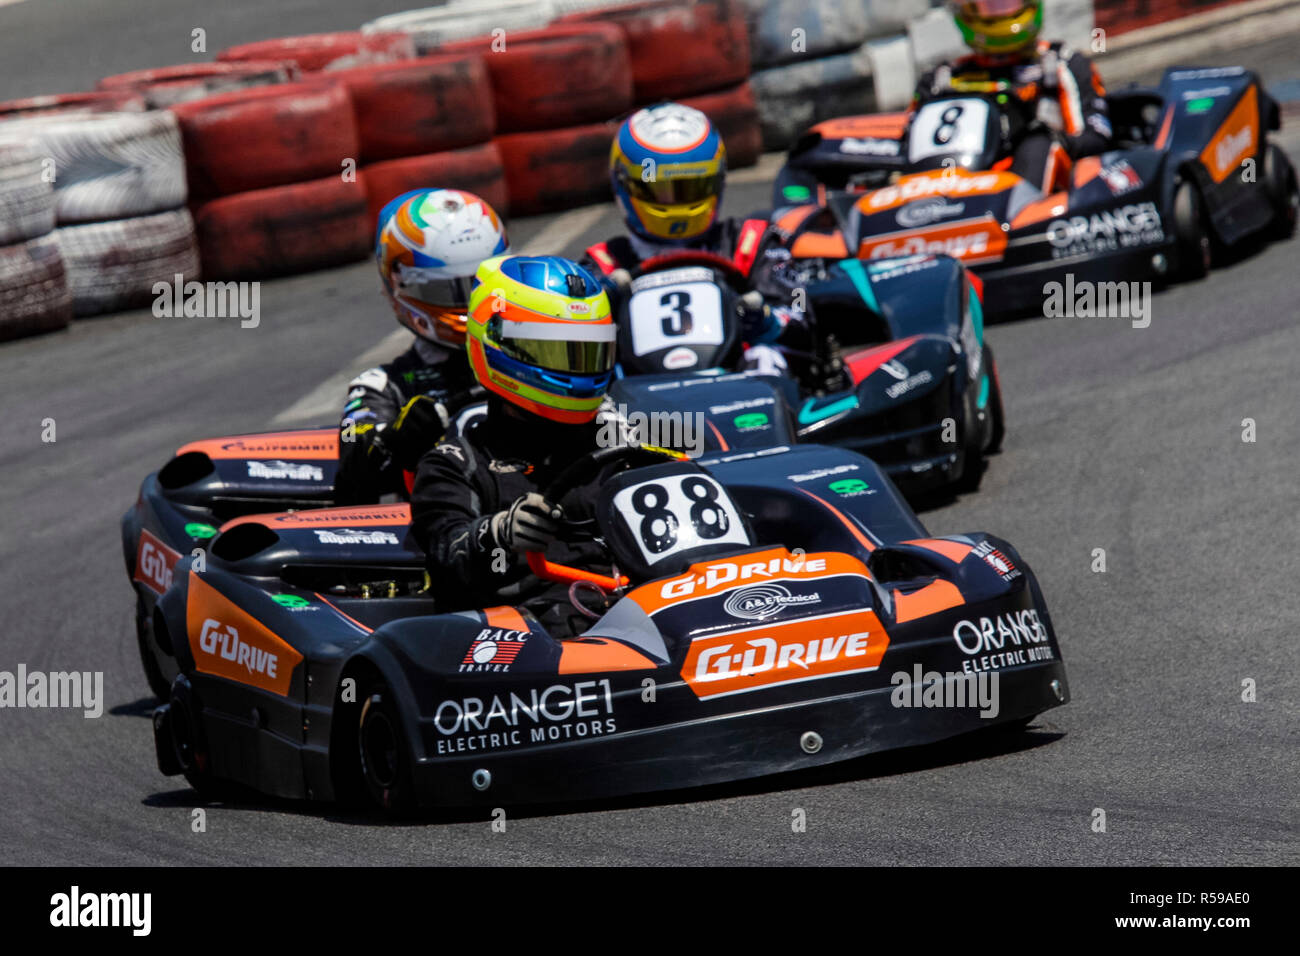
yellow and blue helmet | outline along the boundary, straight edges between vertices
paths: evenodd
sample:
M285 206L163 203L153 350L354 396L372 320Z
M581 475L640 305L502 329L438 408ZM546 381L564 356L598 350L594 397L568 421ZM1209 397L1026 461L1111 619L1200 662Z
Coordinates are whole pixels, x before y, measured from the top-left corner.
M622 124L614 140L610 158L612 190L631 232L654 241L690 240L706 232L716 220L725 183L726 153L722 138L706 115L693 108L675 103L665 103L638 111Z
M607 297L596 277L575 262L559 256L504 256L485 260L478 268L469 301L466 347L473 374L484 388L535 415L568 425L589 422L595 417L612 378L616 331Z

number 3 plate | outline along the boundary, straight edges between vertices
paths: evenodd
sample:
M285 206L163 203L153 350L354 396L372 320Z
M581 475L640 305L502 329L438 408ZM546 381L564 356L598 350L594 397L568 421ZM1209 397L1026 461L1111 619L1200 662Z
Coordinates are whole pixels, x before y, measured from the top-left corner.
M697 277L706 279L712 276L707 270L693 269L656 274L636 280L629 306L633 353L638 356L677 346L718 346L724 341L721 292L712 281L689 281Z

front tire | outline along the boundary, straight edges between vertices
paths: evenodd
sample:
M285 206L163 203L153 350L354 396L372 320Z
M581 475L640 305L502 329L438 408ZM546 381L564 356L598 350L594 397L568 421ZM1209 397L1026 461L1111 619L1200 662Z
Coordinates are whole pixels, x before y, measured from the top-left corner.
M1177 187L1173 203L1175 236L1178 262L1176 276L1179 281L1194 281L1205 277L1209 272L1212 254L1211 239L1205 224L1203 205L1199 191L1191 180L1183 180Z
M372 678L364 685L358 722L357 739L357 755L361 777L373 803L386 813L395 816L405 815L414 809L416 803L412 772L412 756L392 694L382 679Z
M1295 234L1300 213L1300 192L1295 169L1283 151L1276 144L1270 143L1265 153L1263 174L1265 184L1277 208L1275 217L1268 228L1269 238L1276 240L1287 240Z
M1000 381L994 356L991 348L985 345L985 360L987 364L990 383L990 391L988 403L988 412L991 417L991 431L989 441L985 450L986 455L1001 452L1005 434L1005 416Z

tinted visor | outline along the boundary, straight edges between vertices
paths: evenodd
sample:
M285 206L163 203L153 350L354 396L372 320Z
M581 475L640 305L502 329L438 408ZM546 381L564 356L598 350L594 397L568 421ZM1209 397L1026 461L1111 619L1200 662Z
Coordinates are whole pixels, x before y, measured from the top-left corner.
M620 170L620 177L629 194L635 199L657 205L695 204L719 196L725 175L721 172L711 175L674 178L661 178L648 182L637 176L629 175L626 170Z
M1017 16L1030 5L1024 0L967 0L955 5L969 16L988 19Z
M610 371L613 367L616 330L612 324L583 326L579 325L518 322L504 322L497 316L489 320L488 333L506 355L526 364L552 371L574 374L597 374Z
M462 312L467 310L473 276L448 278L431 276L427 270L406 268L400 271L395 277L397 292L423 304L455 310Z

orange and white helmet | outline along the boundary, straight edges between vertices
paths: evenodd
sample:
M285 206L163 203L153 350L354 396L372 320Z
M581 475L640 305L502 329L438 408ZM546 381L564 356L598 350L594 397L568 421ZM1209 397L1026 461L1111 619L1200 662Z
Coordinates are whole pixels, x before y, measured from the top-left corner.
M399 322L424 339L449 348L463 348L466 332L466 315L473 276L482 260L508 252L508 241L502 220L487 202L470 192L452 189L422 189L408 192L390 201L379 214L376 242L376 259L384 289L393 306Z

